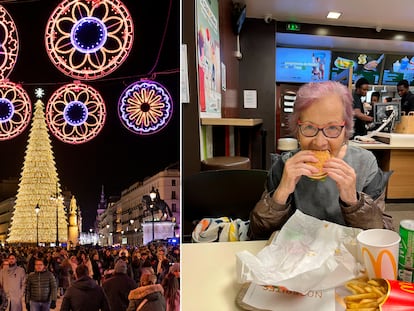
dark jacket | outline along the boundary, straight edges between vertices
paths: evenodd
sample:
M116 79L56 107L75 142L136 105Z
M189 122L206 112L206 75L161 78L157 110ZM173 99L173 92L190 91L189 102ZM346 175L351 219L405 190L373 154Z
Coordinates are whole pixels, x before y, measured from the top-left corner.
M128 306L127 311L136 311L137 308L144 299L147 299L147 301L139 311L166 311L166 305L165 301L163 287L159 284L154 285L142 286L135 289L131 291L128 297L130 301Z
M75 281L67 290L63 298L63 299L60 311L70 311L68 310L77 311L107 311L111 310L106 296L103 289L97 284L94 280L87 276L85 276Z
M34 272L30 273L27 279L26 288L25 302L28 303L31 301L42 302L57 301L57 287L56 280L53 274L50 271L46 270L41 272Z
M116 273L103 283L102 286L108 299L111 309L111 310L124 311L127 309L129 303L128 296L131 290L137 288L137 283L131 278L127 275L123 273Z

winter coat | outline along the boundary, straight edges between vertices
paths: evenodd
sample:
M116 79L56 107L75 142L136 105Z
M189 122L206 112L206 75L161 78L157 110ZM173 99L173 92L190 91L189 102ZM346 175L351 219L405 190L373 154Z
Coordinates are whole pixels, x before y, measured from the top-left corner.
M104 311L110 311L108 300L105 294L103 289L92 278L85 276L77 280L69 287L64 295L60 311Z
M55 277L52 272L47 270L40 272L34 272L30 273L27 279L25 300L27 304L31 301L39 302L43 302L56 301L57 299L57 286Z
M390 174L382 172L377 163L377 159L370 151L354 146L348 146L344 161L353 168L356 173L356 191L360 200L353 206L346 206L339 198L339 192L334 180L328 177L323 181L314 181L303 175L299 180L294 191L290 196L286 204L277 204L272 198L274 192L282 178L285 162L299 150L284 153L276 159L269 172L265 191L261 199L250 214L250 222L249 235L251 239L267 239L275 231L279 230L293 214L297 209L308 215L331 222L363 229L376 228L392 229L392 219L387 215L383 213L385 208L385 190Z
M103 282L102 286L108 299L111 309L112 310L121 311L125 311L129 304L128 296L131 290L137 288L137 283L127 275L123 273L115 273L113 276Z
M151 285L143 286L137 288L131 291L128 297L129 301L129 305L126 311L136 311L137 308L144 299L147 299L147 302L143 306L140 311L166 311L166 305L164 295L164 290L160 284Z

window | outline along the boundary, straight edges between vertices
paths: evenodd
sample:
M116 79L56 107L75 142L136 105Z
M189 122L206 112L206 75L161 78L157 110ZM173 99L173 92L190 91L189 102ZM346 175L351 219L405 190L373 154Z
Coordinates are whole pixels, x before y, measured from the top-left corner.
M177 212L176 205L176 203L172 203L172 204L171 208L173 213L176 212Z
M176 180L174 179L172 179L172 186L176 186Z
M172 191L171 195L171 199L176 199L176 191Z

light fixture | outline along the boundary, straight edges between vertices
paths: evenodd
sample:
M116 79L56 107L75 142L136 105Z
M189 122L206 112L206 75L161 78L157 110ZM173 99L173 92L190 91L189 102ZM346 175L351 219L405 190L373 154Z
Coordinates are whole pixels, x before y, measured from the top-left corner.
M337 19L343 14L339 12L337 12L332 11L328 13L327 18L330 19Z
M156 191L155 190L153 186L152 189L149 195L151 199L151 201L154 201L157 195Z

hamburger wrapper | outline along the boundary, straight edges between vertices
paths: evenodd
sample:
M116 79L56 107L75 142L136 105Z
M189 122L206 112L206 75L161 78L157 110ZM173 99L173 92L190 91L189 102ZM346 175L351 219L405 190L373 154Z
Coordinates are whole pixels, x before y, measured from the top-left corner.
M357 276L360 270L356 258L357 249L356 238L361 229L347 227L321 220L304 214L297 210L267 247L262 249L256 256L247 251L243 251L236 254L237 260L236 269L239 283L251 282L261 285L281 286L293 291L305 294L311 290L324 290L334 288Z

